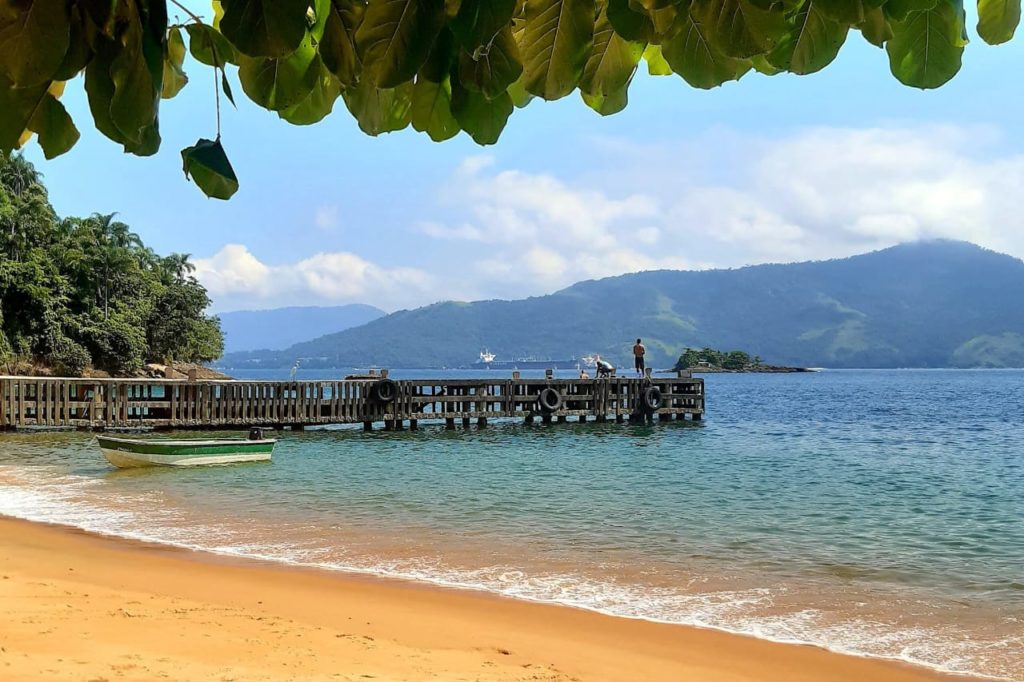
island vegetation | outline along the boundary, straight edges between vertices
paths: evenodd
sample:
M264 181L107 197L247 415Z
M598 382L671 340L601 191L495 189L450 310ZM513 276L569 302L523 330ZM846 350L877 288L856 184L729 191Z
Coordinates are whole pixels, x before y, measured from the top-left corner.
M705 347L700 349L686 348L680 356L675 365L673 371L689 370L695 372L752 372L775 373L803 372L808 371L806 368L765 364L758 355L753 356L742 350L723 351Z
M729 351L722 351L706 347L701 349L686 348L679 358L674 368L676 370L704 368L735 370L752 370L762 367L762 359L758 356L751 357L748 353L739 350Z
M19 147L35 135L47 159L68 152L79 139L79 130L60 101L66 82L84 85L94 126L129 153L144 156L158 152L161 143L159 109L161 99L175 97L190 80L201 80L216 99L216 117L200 123L204 136L181 152L185 173L209 196L227 200L240 185L220 139L220 98L234 103L235 78L248 99L296 126L316 123L331 113L340 100L367 134L376 135L411 127L440 142L464 132L478 144L495 144L514 110L535 99L558 100L578 91L586 105L605 116L626 108L630 83L643 63L650 75L677 75L690 86L706 90L755 72L763 75L816 73L833 62L849 37L856 35L887 52L890 72L902 83L919 88L937 88L958 74L969 37L963 0L423 0L211 0L209 11L197 13L178 0L24 0L0 3L0 153ZM1020 0L979 0L976 35L993 46L1011 40L1020 21Z
M145 245L131 229L113 214L60 218L52 207L38 171L18 153L9 158L0 155L0 368L5 373L50 372L77 377L88 371L130 376L149 362L204 362L221 356L223 345L218 319L204 314L210 302L206 291L193 276L188 254L159 255Z

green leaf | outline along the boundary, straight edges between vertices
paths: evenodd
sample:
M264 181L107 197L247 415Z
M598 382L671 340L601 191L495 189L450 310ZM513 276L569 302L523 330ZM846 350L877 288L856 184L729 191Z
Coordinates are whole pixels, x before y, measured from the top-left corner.
M233 95L232 89L226 76L226 72L221 68L221 87L226 97L232 105L233 107L237 108Z
M457 14L449 23L452 32L463 47L470 50L478 46L490 43L499 33L510 27L517 0L462 0Z
M785 15L780 8L764 9L756 6L748 0L694 0L690 8L690 13L694 21L701 26L710 43L720 52L728 56L739 58L747 58L767 52L774 47L778 37L786 32Z
M5 155L18 148L24 132L28 127L43 99L47 94L48 83L24 88L15 88L13 83L0 72L0 155Z
M936 88L947 82L959 71L962 61L962 54L967 41L964 36L965 16L962 5L958 0L940 0L934 9L910 12L904 21L892 23L894 36L886 45L893 75L904 84L924 89Z
M898 21L902 21L912 12L923 11L933 9L941 0L887 0L883 6L885 12L890 18Z
M818 7L818 0L807 0L796 14L790 18L791 27L776 47L767 57L769 62L776 66L797 74L805 75L821 70L833 61L844 43L849 30L849 25L835 20L824 14Z
M628 84L619 90L608 95L592 95L585 92L581 92L582 98L587 105L602 116L609 116L620 112L625 109L628 103Z
M883 47L885 43L894 36L887 17L881 7L877 7L871 9L866 12L864 21L860 24L859 28L864 38L877 47Z
M652 21L654 30L649 42L660 44L665 40L671 37L677 18L677 9L673 6L667 6L667 7L650 10L648 13Z
M110 102L114 94L115 86L110 76L110 62L115 49L112 44L102 41L99 45L95 56L86 67L85 80L85 87L91 112L95 126L102 133L113 141L123 144L128 144L128 139L114 123L110 113Z
M191 177L207 197L228 200L239 188L238 180L219 140L199 139L196 144L182 150L183 167L186 177Z
M312 90L304 100L290 107L279 112L279 116L290 123L297 125L310 125L318 122L330 114L336 101L341 93L341 85L335 76L325 69L321 69L320 73Z
M606 10L609 20L617 34L627 40L643 43L650 42L654 34L654 26L649 16L644 12L634 11L630 6L630 0L607 0L607 6Z
M978 7L979 21L977 27L978 33L984 41L992 45L1002 44L1012 39L1021 19L1021 0L978 0Z
M862 0L812 0L816 6L816 12L830 19L850 25L856 25L864 21L868 9ZM806 10L805 4L798 11Z
M282 58L298 49L306 34L309 0L229 0L223 0L224 14L220 21L220 31L240 52L250 57Z
M121 27L118 42L106 45L110 55L108 73L113 92L109 99L109 120L121 133L126 151L139 155L151 155L158 150L160 142L157 120L163 77L164 45L167 33L167 20L164 3L158 2L148 6L131 4L124 5L119 23Z
M662 49L659 45L652 44L647 46L643 54L643 58L647 63L649 75L656 76L665 76L672 75L673 69L664 57Z
M431 49L426 60L419 70L417 77L425 78L436 83L444 82L449 76L459 50L452 32L447 27L440 32Z
M547 100L555 100L572 92L581 77L592 46L596 15L594 0L527 0L525 26L520 42L524 63L524 83L528 91Z
M440 142L454 137L460 130L460 126L451 111L451 85L447 79L440 84L424 78L418 78L413 88L411 110L411 120L413 128L418 131L427 133L433 141Z
M168 35L165 58L163 64L163 75L162 98L169 99L177 95L189 80L182 69L186 50L180 29L176 27L171 29Z
M343 93L343 97L349 110L356 119L361 130L372 136L404 129L409 125L411 117L411 101L413 84L407 81L395 88L387 89L376 88L368 79L363 79L353 88L346 89Z
M525 89L524 82L522 76L519 79L510 85L507 91L516 108L525 108L535 97Z
M76 6L70 16L70 36L69 47L60 66L56 70L53 80L64 81L71 80L84 69L93 55L92 47L88 38L89 32L96 30L90 26L86 26L86 13L81 6Z
M584 69L580 85L582 91L591 95L610 95L623 89L633 76L644 50L644 44L625 40L615 32L608 18L606 11L602 11L595 26L593 49Z
M452 111L461 128L466 131L477 144L484 145L496 144L514 108L511 98L506 91L494 99L489 99L481 93L465 89L453 82L452 87Z
M519 50L512 34L511 27L505 27L489 45L480 45L472 54L462 49L459 59L459 77L463 86L482 92L489 98L494 98L506 91L509 85L517 80L523 72L523 67L520 61Z
M750 61L726 56L720 52L710 43L701 26L687 15L679 17L678 30L672 38L662 45L661 52L671 69L693 87L708 89L719 86L728 81L738 80L751 69Z
M0 69L17 87L26 87L50 82L61 65L68 50L70 38L70 22L68 12L68 3L64 0L24 0L12 3L6 0L13 8L13 19L0 24Z
M444 0L374 0L368 4L364 19L356 32L356 43L359 55L364 65L362 78L369 80L379 88L391 88L410 80L427 58L431 47L445 23L445 13Z
M196 60L209 66L222 67L228 63L237 63L238 59L234 47L225 39L223 35L212 27L204 24L191 23L185 26L189 36L189 51Z
M348 87L356 82L361 66L355 43L355 32L362 19L364 5L352 0L341 0L338 4L332 3L326 20L323 37L318 45L318 50L325 67L334 74L343 86Z
M78 131L63 105L52 93L47 91L28 126L30 130L37 133L40 146L43 150L46 159L52 159L70 150L76 143L80 136Z
M298 49L286 57L278 59L241 57L241 63L238 74L243 90L253 102L269 110L282 111L299 103L308 97L316 85L323 66L317 53L313 46L311 37L307 36Z

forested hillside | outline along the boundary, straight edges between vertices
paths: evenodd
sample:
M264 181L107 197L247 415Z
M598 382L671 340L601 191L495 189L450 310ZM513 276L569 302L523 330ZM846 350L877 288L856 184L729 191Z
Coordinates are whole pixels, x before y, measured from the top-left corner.
M204 315L209 302L206 290L191 276L193 268L186 254L158 255L144 245L135 233L113 215L60 218L51 206L39 172L18 154L8 159L0 155L0 370L6 373L41 370L76 376L91 368L118 375L131 374L148 361L208 361L221 356L223 346L218 319Z
M934 241L908 244L845 259L781 265L764 265L731 270L646 272L580 283L551 295L516 301L448 302L390 315L363 326L259 357L263 366L287 366L302 357L304 366L344 366L437 367L469 364L484 347L504 359L528 355L559 358L598 352L620 364L628 363L631 345L637 336L645 338L652 366L671 367L685 347L742 349L770 364L841 367L1024 366L1024 262L962 242Z

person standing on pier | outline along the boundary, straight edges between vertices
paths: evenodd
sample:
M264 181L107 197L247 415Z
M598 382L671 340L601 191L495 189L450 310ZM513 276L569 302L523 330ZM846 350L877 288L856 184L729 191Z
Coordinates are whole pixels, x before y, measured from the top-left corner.
M645 372L645 357L646 349L640 338L637 338L635 345L633 347L633 351L635 363L635 369L639 377L642 377Z

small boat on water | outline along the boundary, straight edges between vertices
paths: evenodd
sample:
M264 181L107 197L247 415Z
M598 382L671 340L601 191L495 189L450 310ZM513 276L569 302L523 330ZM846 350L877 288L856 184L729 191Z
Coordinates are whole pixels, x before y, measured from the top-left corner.
M130 468L154 466L195 466L271 460L273 450L276 440L263 438L260 429L253 429L248 439L140 439L97 436L98 443L107 461L119 468Z

